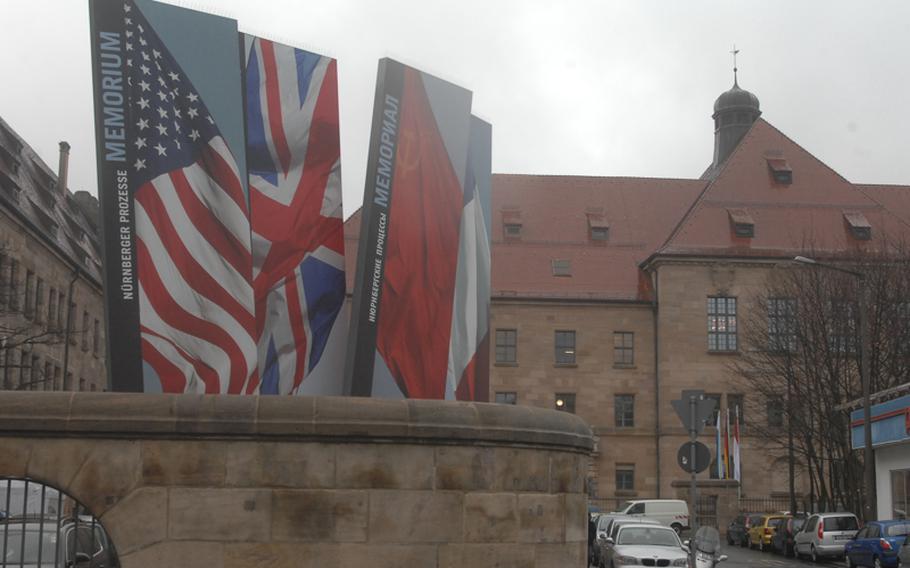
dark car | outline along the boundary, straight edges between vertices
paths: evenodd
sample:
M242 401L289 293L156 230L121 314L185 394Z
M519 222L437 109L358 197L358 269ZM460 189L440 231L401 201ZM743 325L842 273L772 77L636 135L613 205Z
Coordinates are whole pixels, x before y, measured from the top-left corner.
M794 536L802 527L805 523L806 519L805 515L799 515L794 517L788 517L787 521L779 527L772 537L772 547L775 552L788 557L793 556L794 552Z
M751 519L757 515L751 513L740 513L728 526L726 535L727 545L738 545L744 547L749 546L749 536L748 532L751 527Z
M858 531L853 539L846 544L845 549L846 568L851 568L855 566L865 566L877 568L885 566L894 567L900 565L899 554L900 550L910 532L910 521L904 520L896 521L871 521Z

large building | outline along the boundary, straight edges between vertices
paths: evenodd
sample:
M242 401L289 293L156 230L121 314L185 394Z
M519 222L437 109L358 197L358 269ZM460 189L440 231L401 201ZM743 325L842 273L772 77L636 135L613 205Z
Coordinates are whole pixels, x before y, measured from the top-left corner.
M105 347L97 200L85 191L70 192L66 184L70 145L61 141L58 169L53 172L6 122L0 119L0 357L0 388L8 390L68 390L101 391L106 389Z
M772 268L804 251L808 242L819 252L840 252L864 248L876 235L904 235L910 219L910 187L852 184L762 118L758 98L736 84L714 102L714 157L701 177L686 179L512 175L493 175L491 401L554 408L577 413L591 425L599 439L590 475L590 493L607 504L632 497L676 497L688 476L677 465L677 449L688 437L670 405L683 389L702 388L725 409L739 407L743 419L742 496L765 497L788 493L788 470L784 453L767 446L751 425L773 428L781 416L729 370L742 348L736 320L749 307ZM348 275L353 275L360 214L353 215L346 224ZM797 468L797 490L806 494L808 481ZM713 448L714 428L709 427L701 440Z

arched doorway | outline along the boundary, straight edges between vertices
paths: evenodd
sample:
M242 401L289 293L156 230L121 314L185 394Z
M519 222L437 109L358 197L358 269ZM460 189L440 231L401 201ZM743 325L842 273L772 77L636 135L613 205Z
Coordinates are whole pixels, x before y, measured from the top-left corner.
M119 568L119 562L112 542L100 522L78 500L58 489L35 479L15 477L0 477L0 568L24 566L46 568Z

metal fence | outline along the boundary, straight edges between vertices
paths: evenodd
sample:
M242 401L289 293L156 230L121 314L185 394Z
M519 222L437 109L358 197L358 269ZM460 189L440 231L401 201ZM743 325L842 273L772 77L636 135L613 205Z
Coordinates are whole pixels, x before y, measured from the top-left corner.
M739 511L751 513L775 513L789 511L790 507L790 502L789 497L783 497L739 498Z
M112 543L98 520L77 500L57 489L32 479L0 477L0 568L24 567L57 568L71 567L80 568L119 568L119 562Z
M718 516L717 511L718 499L718 495L698 495L696 503L696 517L698 526L708 526L718 528Z

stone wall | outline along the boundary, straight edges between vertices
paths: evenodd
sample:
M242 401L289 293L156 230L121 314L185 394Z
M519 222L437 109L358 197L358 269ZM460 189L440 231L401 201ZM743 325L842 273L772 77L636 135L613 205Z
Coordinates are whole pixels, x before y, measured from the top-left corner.
M126 568L152 566L269 567L385 567L584 566L587 530L584 478L593 441L590 429L575 415L539 409L488 404L337 398L61 393L4 393L0 398L0 475L25 476L56 486L86 504L108 530Z

